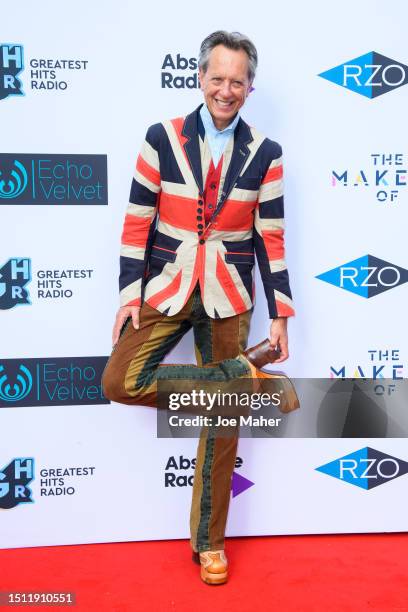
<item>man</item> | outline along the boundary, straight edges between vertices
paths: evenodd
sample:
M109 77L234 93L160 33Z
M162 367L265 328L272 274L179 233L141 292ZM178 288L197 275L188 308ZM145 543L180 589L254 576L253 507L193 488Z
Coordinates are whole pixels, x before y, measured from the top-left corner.
M262 378L269 377L255 366L269 361L272 345L281 352L275 363L288 358L287 317L293 315L288 275L284 259L282 171L281 147L246 124L238 114L252 88L257 62L257 53L252 41L239 33L216 31L202 42L199 58L199 79L206 103L187 116L156 124L150 127L137 162L122 237L120 285L121 304L113 331L114 348L103 377L104 394L116 402L157 406L157 383L161 380L181 382L183 391L199 386L199 381L230 381L239 378ZM201 578L209 584L223 584L227 579L227 561L224 549L224 537L238 437L216 437L211 427L203 427L199 441L194 480L190 524L193 558L201 564ZM245 353L254 294L253 278L254 252L257 257L271 318L270 341L262 351ZM197 365L159 364L190 328L194 331Z

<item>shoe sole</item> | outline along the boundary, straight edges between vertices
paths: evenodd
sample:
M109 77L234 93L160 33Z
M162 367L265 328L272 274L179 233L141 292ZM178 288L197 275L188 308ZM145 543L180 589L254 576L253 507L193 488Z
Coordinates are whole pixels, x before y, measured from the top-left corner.
M272 372L265 369L261 367L261 371L267 374L274 379L280 379L280 383L283 388L285 402L277 407L281 413L286 414L298 409L300 408L300 404L295 388L291 379L282 372ZM262 378L259 378L260 384L262 388Z
M201 565L199 553L193 551L192 556L192 561L201 566L201 572L200 573L201 579L207 584L212 585L216 585L223 584L227 581L228 577L228 573L226 572L219 574L210 573L203 567Z
M227 582L228 574L227 572L217 574L208 572L202 565L201 567L201 573L200 571L201 579L207 584L212 585L216 585L223 584Z

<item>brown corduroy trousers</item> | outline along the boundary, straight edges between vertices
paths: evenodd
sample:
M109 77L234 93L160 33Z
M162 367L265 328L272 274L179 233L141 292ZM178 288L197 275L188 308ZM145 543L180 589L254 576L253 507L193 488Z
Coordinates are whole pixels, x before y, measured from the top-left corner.
M113 401L135 405L157 406L157 384L159 380L182 380L184 392L188 383L193 389L199 386L199 381L212 380L226 381L241 377L250 378L250 369L241 354L246 349L252 310L226 318L213 319L208 316L203 307L198 284L183 308L177 315L166 316L144 302L140 312L140 327L135 331L130 318L124 325L118 342L114 348L103 375L102 382L105 396ZM238 435L224 437L216 436L212 426L202 428L198 445L194 479L190 520L191 546L194 551L218 550L224 548L224 538L231 492L231 482L237 451ZM162 360L191 328L193 329L197 365L183 364L161 364Z

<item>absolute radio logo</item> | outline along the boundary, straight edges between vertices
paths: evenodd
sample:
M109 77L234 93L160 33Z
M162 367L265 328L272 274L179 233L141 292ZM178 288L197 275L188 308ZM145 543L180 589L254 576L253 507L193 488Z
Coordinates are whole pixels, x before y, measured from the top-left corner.
M107 361L107 357L98 357L31 358L23 359L0 359L0 408L12 408L45 406L110 404L109 400L105 398L102 388L101 377Z
M189 459L181 454L177 459L174 455L169 457L166 464L164 474L164 484L165 488L177 488L191 486L193 485L194 475L193 471L195 468L196 458ZM256 484L235 471L232 475L231 490L234 498ZM235 464L235 468L241 468L244 460L240 457L236 457Z
M88 70L88 60L59 58L39 58L31 57L28 62L29 69L27 73L26 87L37 92L61 92L68 89L71 82L70 76L75 73ZM24 69L24 45L12 43L0 43L0 101L11 96L20 96L24 95L21 73Z
M365 298L370 298L403 284L408 281L408 270L386 261L382 260L371 255L366 255L357 259L341 265L328 271L316 276L316 278Z
M356 168L338 167L331 172L331 185L335 188L341 188L361 193L370 193L381 205L392 204L398 204L401 199L401 195L406 192L408 171L407 168L406 156L402 153L371 153L366 164L362 164Z
M408 66L378 53L374 51L372 51L323 72L317 75L333 83L370 99L376 98L407 84L408 80Z
M38 154L0 153L0 204L57 205L108 205L107 155L53 154Z
M198 65L196 57L184 57L184 55L180 53L167 53L163 60L161 68L161 88L180 89L195 89L199 88L199 82L197 68Z
M316 470L327 475L366 490L370 490L376 487L384 484L408 473L408 462L397 458L370 447L366 447L316 468Z

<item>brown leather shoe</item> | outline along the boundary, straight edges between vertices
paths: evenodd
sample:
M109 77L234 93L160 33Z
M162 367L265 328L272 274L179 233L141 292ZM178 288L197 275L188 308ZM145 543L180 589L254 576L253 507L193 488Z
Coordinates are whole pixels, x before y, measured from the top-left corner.
M272 372L267 371L264 369L260 370L256 369L256 377L262 392L262 380L271 380L276 379L276 386L277 390L280 394L281 400L278 409L283 413L289 413L299 408L300 404L295 388L290 378L283 373L278 371ZM270 392L271 390L270 384L269 382L264 390Z
M280 352L273 349L268 338L243 352L243 354L249 363L251 368L252 378L257 380L257 391L262 389L261 379L267 380L278 379L277 383L279 390L284 392L281 395L281 402L278 408L283 413L288 413L299 408L299 400L294 386L290 378L286 376L283 372L266 370L262 367L268 363L272 363L279 357Z
M193 552L193 560L201 566L200 574L201 578L206 584L213 585L224 584L228 578L228 562L224 550L216 550L218 551Z
M268 363L272 363L280 356L280 352L272 348L270 341L266 338L265 340L252 347L248 349L243 353L248 360L257 368L259 369L263 367Z

